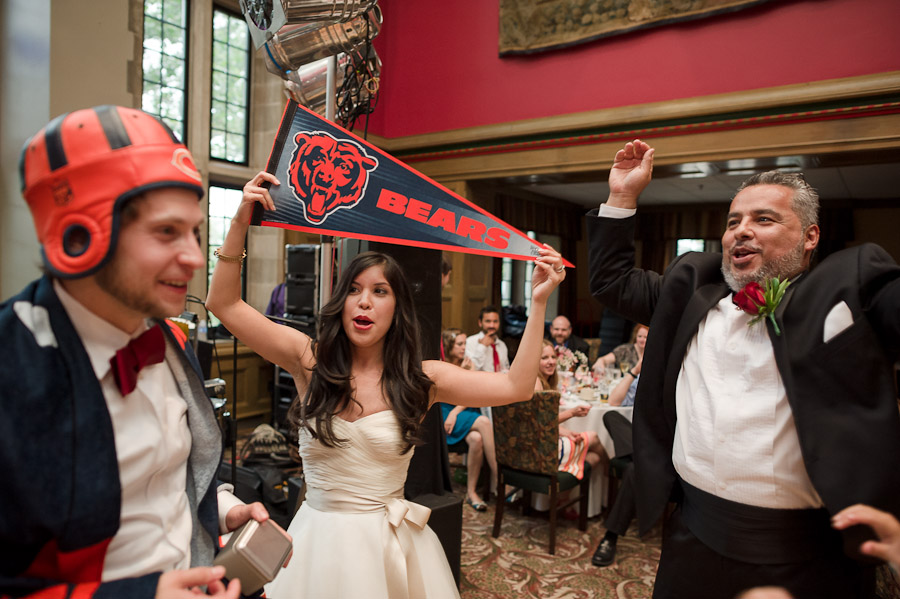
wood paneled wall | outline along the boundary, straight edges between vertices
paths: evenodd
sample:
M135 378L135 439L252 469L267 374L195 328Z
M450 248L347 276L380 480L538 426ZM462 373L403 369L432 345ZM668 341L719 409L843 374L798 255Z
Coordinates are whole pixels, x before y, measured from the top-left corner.
M274 366L247 347L239 343L237 349L237 385L234 384L234 346L232 340L218 340L215 349L218 357L213 358L211 372L213 378L219 377L226 381L227 409L232 409L232 400L237 397L236 417L240 420L262 417L266 420L271 415L272 403L272 385L274 374Z
M447 251L444 256L451 262L452 271L449 283L442 289L442 329L456 327L469 334L477 331L477 321L479 312L483 306L492 302L493 265L494 259L482 256ZM466 182L456 181L443 184L451 191L463 197L471 198L471 191Z

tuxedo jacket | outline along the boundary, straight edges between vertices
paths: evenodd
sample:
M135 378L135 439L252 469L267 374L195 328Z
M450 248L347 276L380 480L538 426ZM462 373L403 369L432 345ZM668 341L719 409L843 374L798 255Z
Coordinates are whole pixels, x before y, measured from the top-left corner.
M776 336L771 323L765 318L776 361L792 411L805 467L827 510L832 514L849 505L862 502L900 516L900 418L892 367L900 349L900 269L883 249L870 243L835 253L790 285L775 314L782 335ZM594 211L588 215L592 294L600 301L633 321L649 323L650 328L635 405L634 438L640 531L645 532L659 519L676 486L677 476L671 461L676 420L675 386L687 348L709 310L730 292L721 275L721 253L689 253L676 258L663 275L634 268L634 217L622 219L600 218Z
M29 595L55 597L135 599L154 597L160 573L100 583L108 544L119 528L122 494L111 418L100 386L83 345L48 278L43 277L0 306L0 456L5 467L0 486L0 597ZM168 326L162 327L166 335L166 360L187 403L192 442L187 471L187 496L194 524L191 545L191 565L211 565L218 541L218 512L215 475L222 456L221 434L190 347L176 340Z
M573 351L579 351L589 358L590 350L589 344L583 339L573 334L566 340L566 347ZM556 342L551 337L549 340L554 343Z

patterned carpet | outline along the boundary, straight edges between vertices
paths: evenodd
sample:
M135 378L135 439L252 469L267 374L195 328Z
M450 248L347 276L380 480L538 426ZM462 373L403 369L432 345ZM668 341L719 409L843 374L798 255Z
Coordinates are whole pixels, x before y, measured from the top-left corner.
M577 530L577 522L562 520L558 522L556 556L548 554L549 524L546 518L539 515L524 517L518 508L505 510L500 536L495 540L491 535L494 516L494 506L492 501L486 512L477 512L468 505L463 505L463 516L460 599L650 599L660 553L661 535L659 527L653 529L643 541L637 537L635 527L618 540L616 560L611 567L598 568L589 563L593 552L605 532L601 517L589 519L587 532ZM900 581L886 565L877 570L876 599L900 599ZM461 497L465 496L464 488L455 485L454 491Z
M461 599L506 599L510 598L573 599L637 599L650 597L660 551L660 539L658 531L651 533L643 542L635 536L634 528L618 540L616 561L611 567L597 568L590 563L593 551L605 532L601 518L589 519L587 532L577 530L577 522L562 520L557 524L556 556L547 554L549 538L549 521L539 516L523 517L519 509L505 509L500 537L495 540L491 535L494 516L493 501L487 511L479 513L467 505L463 505ZM463 497L465 493L461 488L455 490Z

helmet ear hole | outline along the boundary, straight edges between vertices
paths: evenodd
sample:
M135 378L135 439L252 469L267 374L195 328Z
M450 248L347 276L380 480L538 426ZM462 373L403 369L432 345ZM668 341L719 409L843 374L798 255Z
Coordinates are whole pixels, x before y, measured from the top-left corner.
M66 278L79 276L99 267L110 252L111 238L107 231L113 230L108 224L105 228L88 214L68 214L52 227L61 232L59 236L49 236L44 242L44 255L56 275Z
M91 242L91 234L89 230L81 224L72 224L65 229L62 241L62 249L69 257L77 257L82 255L90 248Z

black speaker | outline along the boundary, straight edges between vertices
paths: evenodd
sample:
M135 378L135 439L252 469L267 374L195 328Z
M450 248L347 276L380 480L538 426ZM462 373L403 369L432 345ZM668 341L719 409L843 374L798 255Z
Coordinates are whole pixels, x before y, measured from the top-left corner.
M289 435L290 430L290 426L288 422L288 413L294 399L297 395L297 390L292 375L280 367L276 367L273 383L273 424L274 428L283 434Z
M233 494L239 499L248 504L259 501L261 503L263 498L262 491L262 482L257 473L250 469L245 467L234 465L235 478ZM231 463L223 461L220 464L217 475L218 481L231 484L232 467Z
M369 242L368 250L388 254L396 260L403 270L412 291L419 327L423 359L440 359L441 327L441 251L377 242Z
M462 499L456 495L449 492L441 495L426 494L415 497L411 500L432 509L428 524L438 537L444 550L458 589L460 580L462 521Z
M304 281L312 281L314 282L318 280L320 246L316 244L289 244L285 246L285 274L287 280Z
M287 479L288 491L288 506L289 514L292 518L296 513L305 498L306 491L305 484L305 480L301 477L291 477Z
M294 316L304 316L311 317L316 313L317 291L317 287L314 280L296 280L288 278L285 285L285 313Z
M209 341L197 340L196 356L201 367L201 371L203 375L204 379L209 379L211 375L211 369L213 353L213 342Z

